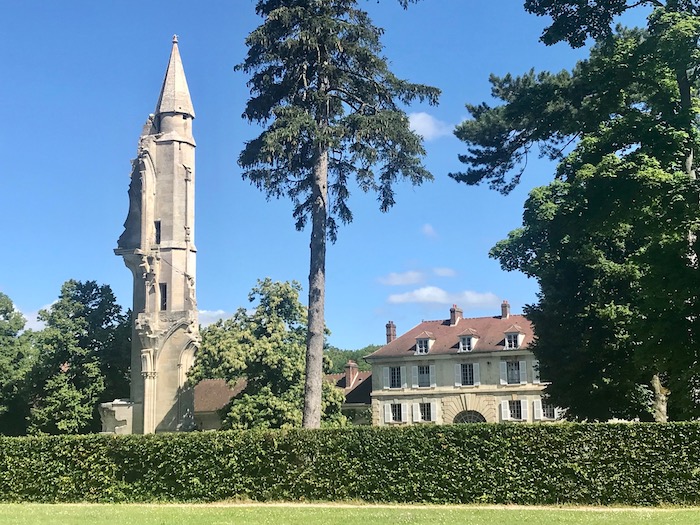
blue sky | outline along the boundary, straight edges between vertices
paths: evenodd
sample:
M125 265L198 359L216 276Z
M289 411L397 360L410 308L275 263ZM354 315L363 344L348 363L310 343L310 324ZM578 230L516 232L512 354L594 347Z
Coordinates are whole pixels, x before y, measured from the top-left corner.
M242 178L236 159L245 142L259 131L239 117L249 96L245 75L232 69L245 57L244 37L260 23L251 0L197 2L151 0L77 1L4 0L0 4L0 68L4 77L0 89L5 123L0 129L3 164L0 204L4 220L0 261L0 288L31 321L38 310L55 300L64 281L71 278L110 284L123 307L131 304L131 274L113 252L127 212L130 166L143 122L155 107L174 34L178 34L181 53L197 117L193 125L197 142L196 179L196 243L198 250L197 295L204 323L248 304L247 295L258 279L295 280L307 287L309 231L296 232L289 200L270 201ZM539 44L538 38L547 21L524 12L521 0L425 0L403 11L394 0L359 2L384 30L385 53L398 77L439 87L443 92L439 107L414 106L407 109L417 130L426 137L426 165L436 180L417 188L404 183L396 187L396 205L388 214L379 213L375 197L352 190L353 223L340 229L338 241L328 250L326 319L332 345L350 349L384 341L385 322L393 319L400 334L424 319L446 319L453 302L464 308L465 316L498 315L501 300L508 299L515 313L536 299L537 284L520 274L502 272L497 262L488 258L489 249L520 223L527 191L552 179L553 167L545 162L532 161L520 187L506 197L484 187L469 187L455 182L446 175L462 168L456 156L466 149L451 133L454 126L468 116L463 104L490 100L488 74L523 73L530 69L569 70L586 51Z

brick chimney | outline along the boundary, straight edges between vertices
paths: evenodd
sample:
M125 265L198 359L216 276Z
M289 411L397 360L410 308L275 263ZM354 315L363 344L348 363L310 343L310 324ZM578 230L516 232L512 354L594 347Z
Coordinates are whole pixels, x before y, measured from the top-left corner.
M452 326L456 325L459 320L463 318L463 310L455 305L453 304L452 308L450 310L450 325Z
M359 368L356 362L349 359L344 368L345 372L345 388L348 389L352 387L355 383L357 379L359 372Z
M508 319L510 315L510 306L507 300L502 301L501 310L501 315L502 319Z
M393 321L389 321L386 325L386 342L387 344L392 342L392 341L396 339L396 327Z

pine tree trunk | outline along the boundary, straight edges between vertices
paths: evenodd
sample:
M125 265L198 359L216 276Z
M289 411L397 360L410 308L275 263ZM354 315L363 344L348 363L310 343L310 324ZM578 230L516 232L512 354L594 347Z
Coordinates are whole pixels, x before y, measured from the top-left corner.
M328 154L325 150L319 153L314 169L312 221L312 229L310 247L310 258L307 347L306 358L306 371L304 397L303 428L319 428L321 419L323 350L325 334L325 283L326 231L328 208L328 187L327 183L328 169Z
M653 414L655 422L661 422L665 423L668 419L667 414L667 403L669 391L662 385L659 374L654 374L651 383L654 392L653 407Z

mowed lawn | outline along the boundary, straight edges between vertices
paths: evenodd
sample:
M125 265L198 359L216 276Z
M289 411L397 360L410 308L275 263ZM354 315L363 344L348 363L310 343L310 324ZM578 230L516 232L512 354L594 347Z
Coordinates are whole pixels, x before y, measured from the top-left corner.
M231 524L252 525L302 525L331 524L354 525L397 524L493 525L606 524L638 525L663 524L696 525L700 522L700 508L638 508L633 509L611 508L555 508L452 506L399 506L293 505L275 504L253 505L243 504L221 505L147 505L127 504L105 505L58 504L54 505L30 504L0 504L0 524L5 525L86 525L136 525L227 525Z

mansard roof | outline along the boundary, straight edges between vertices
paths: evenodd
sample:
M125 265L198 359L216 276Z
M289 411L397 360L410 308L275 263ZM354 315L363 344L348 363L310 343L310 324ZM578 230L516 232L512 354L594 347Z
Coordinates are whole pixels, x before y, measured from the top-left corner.
M459 352L460 335L478 334L478 342L473 349L473 353L500 351L505 350L505 334L514 331L524 335L518 350L526 349L532 341L534 336L532 325L523 315L510 315L505 317L500 316L471 318L459 318L455 324L450 324L450 319L440 320L423 321L372 354L365 358L370 361L374 359L413 356L416 350L416 338L420 338L424 332L431 332L435 339L427 355L445 355ZM513 330L514 325L517 329Z

